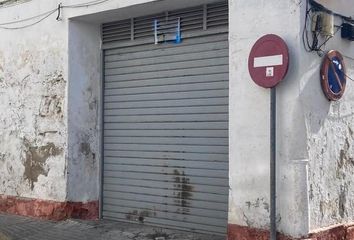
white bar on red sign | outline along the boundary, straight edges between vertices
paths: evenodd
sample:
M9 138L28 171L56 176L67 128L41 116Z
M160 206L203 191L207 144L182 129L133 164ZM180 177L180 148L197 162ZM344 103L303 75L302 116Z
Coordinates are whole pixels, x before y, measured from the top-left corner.
M283 63L283 55L274 55L270 56L258 57L254 58L254 68L260 67L264 67L275 66L282 65Z

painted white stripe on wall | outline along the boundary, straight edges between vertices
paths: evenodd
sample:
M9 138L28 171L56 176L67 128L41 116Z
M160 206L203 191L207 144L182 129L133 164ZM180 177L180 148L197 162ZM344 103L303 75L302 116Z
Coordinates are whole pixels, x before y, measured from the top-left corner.
M284 64L283 63L283 55L271 55L273 56L258 57L254 58L254 68L259 67L276 66Z

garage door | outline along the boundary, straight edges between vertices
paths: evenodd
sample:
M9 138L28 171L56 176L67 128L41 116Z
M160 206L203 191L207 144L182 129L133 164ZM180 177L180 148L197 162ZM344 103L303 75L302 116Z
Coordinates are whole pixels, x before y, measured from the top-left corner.
M198 232L222 234L226 233L228 210L228 27L228 9L227 2L223 2L160 14L104 24L102 28L102 34L104 54L104 153L103 176L103 198L102 217L108 219L131 221ZM159 44L154 44L156 21L161 27L180 23L182 43L169 42L166 36L158 36Z

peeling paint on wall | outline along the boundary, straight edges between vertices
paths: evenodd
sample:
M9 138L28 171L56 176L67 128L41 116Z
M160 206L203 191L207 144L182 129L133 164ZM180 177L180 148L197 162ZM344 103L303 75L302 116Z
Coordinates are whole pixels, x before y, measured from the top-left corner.
M354 105L353 84L348 82L346 94L340 102L330 103L324 98L320 88L318 72L322 60L316 56L305 53L301 44L302 20L306 1L297 0L287 1L258 1L244 1L229 0L230 8L230 65L230 89L230 193L229 222L259 228L269 228L269 202L268 127L268 91L252 86L245 62L238 59L246 59L252 44L263 34L271 32L281 35L289 44L292 60L287 79L279 86L278 97L279 136L278 189L282 194L278 196L278 215L279 231L299 236L309 230L350 221L354 213ZM99 131L100 73L99 25L72 20L68 25L66 21L52 23L48 21L39 26L20 32L4 32L0 41L0 137L0 193L8 195L46 199L82 201L97 200L98 192ZM188 213L188 200L193 192L188 177L181 172L175 173L176 194L182 212ZM347 54L353 49L336 37L327 43L328 48L342 48ZM11 12L11 8L1 10L0 16L15 19L28 10L18 8ZM118 3L110 2L103 6L100 11L116 8L146 1L122 1ZM81 8L66 12L71 16L94 13L96 8ZM354 60L347 58L348 76L354 76ZM134 217L146 217L147 213L137 210L130 213ZM37 15L39 10L33 2L30 14ZM0 4L19 2L15 0L3 0ZM309 185L308 200L306 189L307 180ZM247 136L247 141L240 141L240 137ZM276 2L278 11L273 11ZM293 162L304 160L301 164Z
M49 143L43 146L38 147L32 145L25 139L24 143L26 147L26 155L24 164L25 168L24 175L24 179L28 181L31 186L31 188L33 191L34 185L38 180L39 175L47 176L50 169L49 168L46 162L49 157L61 155L63 153L63 149L58 147L53 144L55 143Z
M350 106L349 102L344 101L351 94L347 92L344 100L337 102L332 102L327 109L327 114L322 116L322 120L317 122L318 126L312 130L317 129L309 133L309 146L311 158L309 168L310 172L309 176L310 190L311 221L312 229L315 229L349 221L354 213L354 185L354 151L353 144L354 140L352 124L354 120L352 117L354 110L354 106ZM312 113L308 115L308 121L313 121Z
M0 149L0 183L0 194L61 201L67 197L65 188L66 178L65 170L66 166L65 152L66 146L66 126L65 99L66 80L64 80L63 69L64 41L60 38L52 37L44 31L41 35L37 35L36 41L15 37L19 34L9 32L0 41L0 135L1 142Z

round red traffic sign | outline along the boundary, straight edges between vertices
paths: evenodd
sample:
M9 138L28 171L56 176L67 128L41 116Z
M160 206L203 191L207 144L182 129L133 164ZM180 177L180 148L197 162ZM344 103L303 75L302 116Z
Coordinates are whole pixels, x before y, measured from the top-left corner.
M284 40L278 36L273 34L269 34L264 36L257 40L252 49L249 56L248 63L249 72L254 82L258 85L265 88L271 88L277 85L280 81L284 79L287 73L289 64L289 53L288 48Z
M333 101L338 100L343 96L346 86L346 69L343 57L338 51L330 50L326 55L323 61L320 73L321 73L321 83L323 91L325 95L328 99Z

